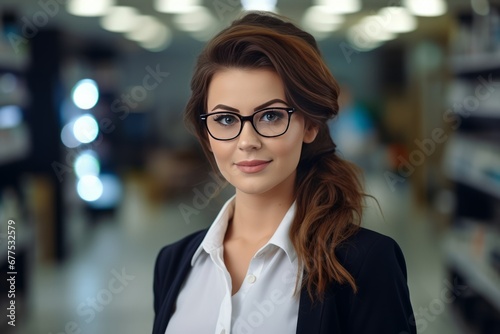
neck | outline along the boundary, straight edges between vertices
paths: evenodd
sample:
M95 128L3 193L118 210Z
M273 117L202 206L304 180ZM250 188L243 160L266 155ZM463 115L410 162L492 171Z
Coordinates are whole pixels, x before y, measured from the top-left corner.
M271 191L265 194L253 195L255 194L248 194L237 191L235 201L235 207L233 217L229 225L227 238L240 238L252 241L256 241L271 237L274 233L288 210L294 201L293 194L293 187L288 191L277 194Z

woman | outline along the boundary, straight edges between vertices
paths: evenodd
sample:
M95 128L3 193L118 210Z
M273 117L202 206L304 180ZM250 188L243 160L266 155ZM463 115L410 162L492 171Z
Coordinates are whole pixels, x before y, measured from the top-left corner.
M265 13L249 13L211 39L199 57L191 83L192 95L186 107L186 118L212 164L235 189L235 195L226 203L210 228L196 233L162 249L156 260L154 282L155 312L154 333L277 333L371 333L395 334L416 333L406 280L406 267L400 248L392 239L360 227L364 194L355 167L337 156L326 122L337 114L338 85L322 59L314 38L279 16Z

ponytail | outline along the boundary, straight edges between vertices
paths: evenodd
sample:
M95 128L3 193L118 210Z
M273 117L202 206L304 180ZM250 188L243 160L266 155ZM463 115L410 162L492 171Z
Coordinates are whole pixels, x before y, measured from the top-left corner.
M307 288L308 293L312 300L323 295L328 283L334 281L340 284L349 284L355 293L358 290L353 277L341 264L336 254L337 247L344 241L357 232L359 228L362 214L362 203L364 195L359 175L361 174L358 167L336 155L333 148L319 155L314 160L301 160L298 167L296 185L296 214L290 230L290 238L298 254L299 268L303 268L305 272L301 286Z

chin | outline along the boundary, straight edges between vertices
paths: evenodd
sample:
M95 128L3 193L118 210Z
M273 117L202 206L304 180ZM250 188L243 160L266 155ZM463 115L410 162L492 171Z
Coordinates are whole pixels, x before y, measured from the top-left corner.
M261 187L255 186L247 186L235 185L236 190L242 193L253 195L258 195L266 192L267 189L262 189Z
M261 184L257 182L253 181L255 182L250 181L249 183L245 184L241 184L241 183L233 185L237 190L238 191L246 194L253 195L263 195L268 193L276 189L277 184Z

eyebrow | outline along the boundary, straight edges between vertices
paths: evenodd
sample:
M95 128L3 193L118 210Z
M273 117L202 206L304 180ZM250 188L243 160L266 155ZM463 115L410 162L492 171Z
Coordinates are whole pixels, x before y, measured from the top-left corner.
M284 101L280 99L273 99L260 105L254 108L254 111L257 111L275 103L279 103L278 102L285 104L286 105L288 104ZM223 104L218 104L211 110L213 111L217 109L223 109L228 111L239 112L241 112L239 110L233 107L228 106Z

